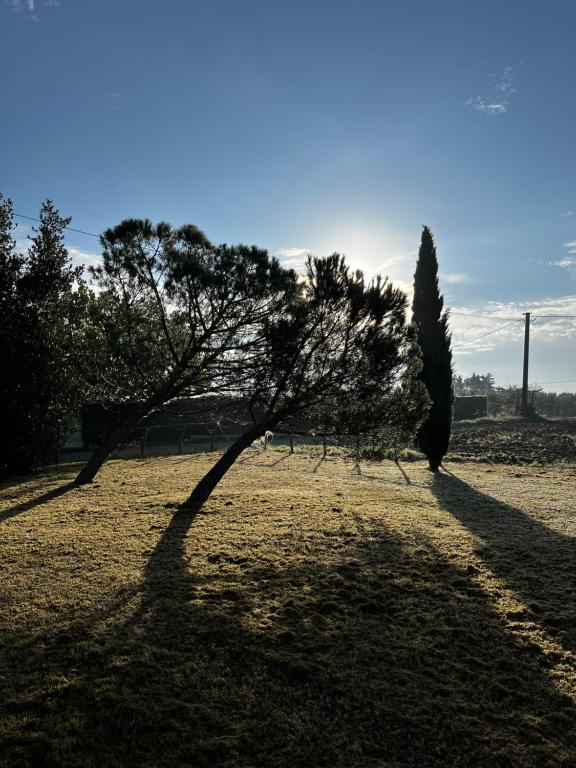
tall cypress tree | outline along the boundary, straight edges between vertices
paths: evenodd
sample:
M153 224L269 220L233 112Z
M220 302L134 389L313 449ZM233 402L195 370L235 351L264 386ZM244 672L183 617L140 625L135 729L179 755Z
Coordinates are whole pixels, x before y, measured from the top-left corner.
M440 293L438 283L438 265L433 236L429 228L424 226L414 280L414 295L412 309L412 321L416 327L418 342L422 351L423 366L417 378L425 384L431 399L431 406L427 418L420 428L417 437L418 445L428 459L431 471L437 471L448 448L451 429L453 396L451 339L448 327L448 312L443 310L443 298Z

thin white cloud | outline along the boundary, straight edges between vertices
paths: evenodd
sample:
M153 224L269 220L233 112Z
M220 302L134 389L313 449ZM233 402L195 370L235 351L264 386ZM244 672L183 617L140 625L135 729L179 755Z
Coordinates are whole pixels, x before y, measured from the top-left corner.
M454 355L460 355L490 351L507 343L521 341L524 332L523 313L530 312L534 318L530 333L534 338L548 342L567 340L576 340L576 318L566 317L571 315L576 316L576 294L562 297L537 299L524 302L492 302L476 307L451 307L450 321L453 337ZM514 319L519 321L510 325Z
M4 2L10 6L15 13L25 13L33 20L38 22L38 17L36 14L40 6L47 7L55 7L60 5L60 0L40 0L40 3L35 0L4 0Z
M81 249L71 246L66 246L71 262L75 267L81 265L85 267L94 266L102 263L102 258L99 254Z
M576 280L576 257L572 256L568 256L561 259L551 262L550 265L567 271L569 275L572 280ZM568 254L576 254L576 250L571 250Z
M277 251L275 255L276 255L282 259L287 258L304 257L309 253L309 249L304 248L292 247L286 247L288 248L283 248Z
M404 253L394 254L384 260L376 269L376 273L381 273L385 272L391 268L396 266L416 259L417 251L413 251L408 253Z
M412 310L411 310L414 292L413 287L413 283L409 281L393 278L389 278L390 283L395 287L399 289L405 293L407 298L407 313L408 319L410 319Z
M443 281L449 284L465 284L473 282L473 280L471 276L465 273L449 273L441 277Z
M508 66L501 75L493 75L493 81L495 84L496 90L502 93L507 97L509 97L517 91L515 85L517 77L517 67Z
M512 98L517 91L516 84L518 67L513 66L509 66L502 73L493 75L489 84L490 93L488 96L480 95L475 97L471 97L465 102L468 107L478 112L491 115L502 114L508 111L510 104Z
M574 215L574 211L572 210L567 210L563 212L562 212L559 214L561 218L566 218L570 217Z
M576 280L576 240L570 241L563 244L563 248L567 251L567 255L559 259L549 262L549 266L556 267L567 271L571 279Z
M290 258L288 259L282 259L281 262L283 266L295 267L301 267L305 264L305 259L301 258Z
M562 268L570 268L576 266L576 258L565 258L557 261L551 262L551 265L556 266Z
M466 105L472 107L474 110L488 114L498 114L506 112L508 108L508 103L490 103L481 97L477 97L474 99L471 98L467 100Z
M299 271L303 271L310 250L306 248L294 247L287 247L278 250L275 254L280 260L283 266L289 267Z

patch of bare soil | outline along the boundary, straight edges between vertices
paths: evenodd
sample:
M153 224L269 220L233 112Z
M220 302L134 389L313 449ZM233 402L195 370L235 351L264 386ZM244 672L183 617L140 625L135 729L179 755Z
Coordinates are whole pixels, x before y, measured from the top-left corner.
M554 462L576 462L576 421L570 421L493 421L482 420L476 423L472 422L454 423L450 444L450 454L464 458L509 464L546 464Z
M296 766L492 766L574 766L576 762L576 471L568 467L515 468L468 463L448 464L448 471L432 476L423 464L363 464L360 473L343 461L277 451L248 452L231 471L201 514L194 516L173 511L215 457L199 456L110 462L94 485L70 489L73 469L0 488L0 766L128 767L201 766L292 768Z

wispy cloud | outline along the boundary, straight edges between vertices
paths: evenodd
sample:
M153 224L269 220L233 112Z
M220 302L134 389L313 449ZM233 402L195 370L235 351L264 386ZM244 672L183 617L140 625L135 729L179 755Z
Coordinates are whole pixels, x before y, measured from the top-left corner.
M418 251L410 251L412 252L394 254L386 258L376 269L376 273L385 273L392 268L410 261L415 261L417 256Z
M576 266L576 259L568 257L551 263L552 265L557 266L561 268L570 268Z
M286 247L288 248L283 248L277 251L276 255L282 260L286 258L305 257L309 253L309 249L305 248L293 247Z
M505 113L508 108L508 103L498 103L490 102L480 96L475 98L469 98L466 103L466 105L471 107L476 111L488 114L498 114Z
M409 320L411 317L411 309L413 298L414 293L413 282L396 278L389 278L390 282L394 287L399 289L405 293L407 297L407 316Z
M449 284L465 284L473 282L473 278L469 275L465 273L449 273L444 275L442 279L445 282Z
M512 98L517 91L516 85L517 77L517 67L513 66L509 66L501 74L493 74L489 84L489 94L471 97L466 101L466 105L475 111L491 115L502 114L508 111Z
M576 240L563 243L563 247L567 252L568 254L559 259L549 262L549 266L560 268L566 270L572 279L576 281Z
M570 217L574 215L574 211L572 210L567 210L563 212L562 212L559 214L561 218L566 218Z
M450 321L453 337L454 354L459 356L491 351L507 343L521 341L524 332L523 313L531 312L534 319L531 329L531 335L536 339L548 342L567 340L576 340L576 318L555 316L576 315L576 294L562 297L538 299L524 302L489 302L483 305L474 307L452 307Z
M282 265L295 269L296 271L300 271L304 268L308 254L310 253L310 250L306 248L294 247L287 247L278 250L274 255L280 259Z
M4 0L5 4L9 5L15 13L26 13L29 17L35 21L38 21L37 12L40 6L49 7L55 7L60 5L60 0Z
M566 257L551 263L554 266L566 270L572 280L576 280L576 258L572 257Z
M22 13L26 10L33 12L34 8L34 4L33 0L26 0L26 2L23 0L4 0L4 2L10 6L14 12L18 13Z
M71 261L74 266L78 266L80 265L86 267L98 265L102 262L102 257L98 254L71 246L67 246L67 250Z

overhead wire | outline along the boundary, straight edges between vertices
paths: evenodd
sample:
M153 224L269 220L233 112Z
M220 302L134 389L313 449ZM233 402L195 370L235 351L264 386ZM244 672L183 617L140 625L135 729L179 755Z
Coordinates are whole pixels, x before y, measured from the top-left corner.
M455 315L459 316L472 317L487 319L503 321L509 320L513 320L514 318L510 316L506 317L468 313L458 312L450 310L449 311L450 316Z
M548 384L569 383L571 383L576 382L576 378L572 380L555 380L551 381L537 382L537 385L540 386Z
M467 313L449 310L450 315L479 318L493 320L512 320L512 322L517 322L522 318L514 319L510 317L505 317L472 313ZM543 319L576 319L576 315L532 315L530 320ZM80 234L100 239L100 235L94 233L68 226L63 229ZM14 213L14 216L20 218L41 223L39 218L23 214ZM471 339L463 344L469 343L477 339ZM494 329L494 333L502 329ZM481 338L484 336L480 336L476 338Z
M88 236L94 237L98 239L101 237L94 233L89 232L71 227L67 225L64 229L71 231ZM17 213L14 213L14 216L25 219L41 223L41 220L37 218Z
M506 324L496 329L492 330L468 340L456 345L452 347L454 349L468 344L480 339L498 332L507 328L516 323L520 322L522 320L518 319Z

